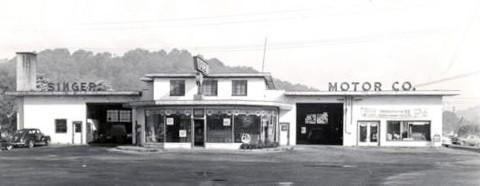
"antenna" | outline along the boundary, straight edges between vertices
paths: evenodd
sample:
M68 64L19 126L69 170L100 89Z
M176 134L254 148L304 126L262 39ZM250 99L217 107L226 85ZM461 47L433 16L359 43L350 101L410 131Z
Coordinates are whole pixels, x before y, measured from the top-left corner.
M262 68L261 72L264 72L264 68L266 56L267 42L267 37L265 37L264 46L263 57L262 64Z

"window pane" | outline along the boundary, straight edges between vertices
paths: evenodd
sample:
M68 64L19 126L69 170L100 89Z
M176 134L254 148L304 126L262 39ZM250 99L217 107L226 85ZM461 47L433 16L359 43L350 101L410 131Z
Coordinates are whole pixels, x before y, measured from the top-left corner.
M401 140L400 131L400 122L398 121L388 121L387 124L387 140L390 141Z
M185 80L170 80L170 96L184 96L185 94Z
M67 120L65 119L56 119L55 122L55 129L56 133L66 133L67 131Z
M246 96L247 94L247 80L233 80L232 83L232 95L235 96Z
M119 122L131 122L131 111L129 110L120 110L119 113Z
M259 141L260 137L260 117L255 115L237 115L239 116L234 116L234 128L235 142L241 143L242 141L242 136L243 136L250 139L250 143L255 143Z
M107 110L107 122L117 122L119 121L118 114L118 110Z
M409 124L411 128L411 138L413 138L413 140L424 141L430 141L430 123L428 122L409 122Z
M181 114L183 115L174 115L166 116L167 123L166 124L166 141L169 142L191 142L191 120L190 116L185 115ZM173 120L173 123L169 123L171 122L168 120Z
M430 122L428 121L387 121L387 140L392 141L398 140L409 141L429 141L431 140L430 135Z
M164 142L164 116L159 114L152 114L148 116L147 115L145 130L146 142Z
M377 142L378 140L378 126L375 124L370 124L370 142Z
M207 142L222 142L231 143L232 141L232 125L231 116L229 116L225 114L214 114L207 116Z
M359 129L360 131L360 142L366 142L367 136L367 128L365 124L361 124Z
M217 96L218 91L217 90L218 84L217 80L204 80L203 83L203 94L206 96Z

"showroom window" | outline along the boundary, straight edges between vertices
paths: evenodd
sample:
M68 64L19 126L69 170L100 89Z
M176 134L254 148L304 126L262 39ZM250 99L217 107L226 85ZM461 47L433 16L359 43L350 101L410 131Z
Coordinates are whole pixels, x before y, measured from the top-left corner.
M259 141L260 141L260 124L261 120L259 116L255 115L239 115L234 117L234 132L235 142L240 143L255 143Z
M166 124L166 142L191 142L191 119L190 115L180 114L175 114L177 115L172 115L166 116L165 122Z
M164 116L159 114L149 114L151 115L147 115L146 120L145 130L146 142L154 142L152 143L159 142L164 142Z
M185 80L170 80L170 96L185 96Z
M67 131L67 120L65 119L56 119L55 122L55 132L58 133L66 133Z
M226 114L213 114L211 115L207 115L207 142L231 143L232 141L232 117Z
M203 83L203 94L206 96L217 96L218 92L218 81L216 80L204 80Z
M431 140L430 135L430 125L431 127L430 121L387 121L387 141L429 141Z
M232 95L235 96L247 96L247 80L232 80Z

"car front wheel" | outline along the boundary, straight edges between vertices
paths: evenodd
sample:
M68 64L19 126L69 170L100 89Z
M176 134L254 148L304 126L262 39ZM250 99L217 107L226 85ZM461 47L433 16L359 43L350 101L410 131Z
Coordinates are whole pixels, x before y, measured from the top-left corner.
M33 148L34 146L34 142L31 140L30 139L27 143L27 147L29 148Z

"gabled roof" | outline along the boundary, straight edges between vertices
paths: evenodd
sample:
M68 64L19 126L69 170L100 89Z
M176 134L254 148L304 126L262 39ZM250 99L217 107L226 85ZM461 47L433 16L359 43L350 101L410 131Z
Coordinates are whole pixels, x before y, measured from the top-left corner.
M261 78L265 79L268 89L275 89L275 85L274 84L273 79L270 73L214 73L209 75L205 77L208 78ZM197 74L193 73L152 73L150 74L146 74L141 80L146 82L151 81L155 78L195 78Z

